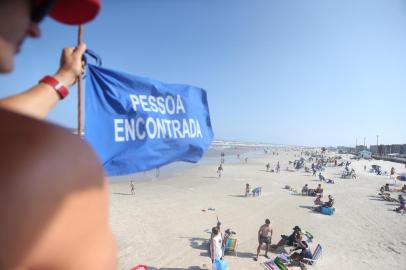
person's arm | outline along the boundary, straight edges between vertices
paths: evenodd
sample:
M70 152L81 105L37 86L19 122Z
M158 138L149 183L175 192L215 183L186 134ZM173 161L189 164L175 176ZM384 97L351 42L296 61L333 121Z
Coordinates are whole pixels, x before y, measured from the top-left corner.
M214 261L214 257L216 249L216 246L214 241L214 237L212 237L211 242L211 259L213 263Z
M50 85L43 83L39 83L26 91L16 95L5 98L0 100L0 107L35 118L42 119L46 118L51 109L57 104L60 99L59 95ZM81 44L76 48L64 48L62 52L59 70L52 76L66 87L68 87L74 84L76 80L76 78L82 74L82 56L86 49L86 44Z

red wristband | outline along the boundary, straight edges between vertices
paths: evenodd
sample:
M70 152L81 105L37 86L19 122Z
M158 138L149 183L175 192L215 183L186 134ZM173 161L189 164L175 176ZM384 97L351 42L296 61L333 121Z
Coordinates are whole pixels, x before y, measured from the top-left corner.
M60 99L64 99L69 93L68 89L61 83L56 79L54 77L50 76L46 75L48 76L44 76L39 82L40 83L44 83L50 85L58 94L60 98Z

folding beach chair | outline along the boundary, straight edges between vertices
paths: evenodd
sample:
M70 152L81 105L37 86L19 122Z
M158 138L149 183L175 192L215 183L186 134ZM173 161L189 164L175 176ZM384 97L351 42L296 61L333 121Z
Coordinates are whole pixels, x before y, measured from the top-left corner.
M302 261L307 264L311 265L315 265L317 261L321 256L322 254L322 248L320 244L318 244L313 254L311 259L305 258Z
M224 249L224 253L234 253L234 256L237 256L238 240L236 239L227 238L226 243Z

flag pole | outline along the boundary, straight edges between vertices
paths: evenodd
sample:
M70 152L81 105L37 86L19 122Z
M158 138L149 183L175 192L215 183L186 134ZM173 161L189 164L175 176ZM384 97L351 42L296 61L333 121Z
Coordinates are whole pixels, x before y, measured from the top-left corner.
M78 112L77 117L78 115L77 123L78 121L77 132L78 136L82 137L83 133L83 115L82 117L83 111L83 84L82 75L79 75L77 79L78 85L78 100L77 104L78 108ZM82 43L83 43L83 25L79 25L78 30L78 38L77 43L78 45Z

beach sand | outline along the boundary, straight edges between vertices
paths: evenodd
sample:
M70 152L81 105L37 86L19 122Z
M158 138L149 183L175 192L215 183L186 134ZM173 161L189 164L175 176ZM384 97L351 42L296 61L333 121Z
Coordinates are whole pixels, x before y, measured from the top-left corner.
M239 241L237 256L228 255L224 258L229 264L229 269L261 269L260 262L267 260L261 255L257 263L253 259L256 253L258 230L266 218L270 219L274 232L272 243L278 243L281 234L291 234L293 226L297 225L313 234L312 249L319 243L323 246L322 256L315 266L308 266L308 269L406 269L406 216L392 211L398 205L381 200L376 197L380 186L390 181L388 176L378 176L364 171L363 165L381 164L388 172L393 165L397 172L405 172L404 165L385 161L352 161L352 166L357 172L358 180L342 179L338 176L343 167L327 167L324 176L335 180L335 184L323 184L325 201L328 194L334 195L336 212L333 216L328 216L312 211L309 207L313 206L313 197L294 195L283 187L288 184L300 191L302 186L307 183L311 187L315 187L321 182L302 170L294 172L285 171L289 160L294 160L299 151L279 151L279 155L264 154L255 158L249 158L248 163L240 162L227 165L227 155L222 178L216 176L217 165L196 165L179 175L163 179L135 182L135 196L130 195L129 182L110 183L110 222L118 244L119 269L129 269L138 264L146 264L152 269L211 269L211 261L208 254L208 241L211 228L217 224L217 216L222 224L222 230L230 228L237 233L236 237ZM253 187L262 186L262 197L243 197L246 182ZM265 163L270 162L273 168L279 160L281 164L281 173L265 172ZM273 258L277 255L272 252L268 254Z

